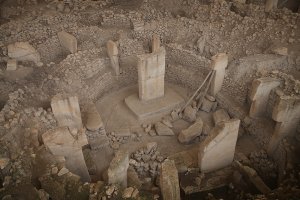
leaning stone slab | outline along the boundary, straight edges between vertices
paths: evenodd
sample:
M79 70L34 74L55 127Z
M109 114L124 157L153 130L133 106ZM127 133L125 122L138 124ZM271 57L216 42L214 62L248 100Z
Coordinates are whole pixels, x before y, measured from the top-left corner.
M204 141L200 146L198 154L198 164L201 171L205 173L214 171L228 166L232 163L234 156L238 133L240 121L239 119L232 119L227 121L220 123L213 129L208 137Z
M123 187L126 188L127 186L127 170L129 166L129 156L128 152L124 151L117 151L109 166L108 171L108 183L111 184L119 184Z
M178 176L178 172L176 167L174 161L166 159L162 164L161 166L160 181L160 185L162 196L164 200L180 200L180 192Z
M8 56L13 59L15 59L18 61L31 61L37 64L40 62L40 55L33 46L28 43L30 42L16 42L16 43L8 45Z
M78 101L78 98L75 96L65 97L62 95L57 95L51 99L51 105L52 111L60 127L61 126L67 126L71 128L75 128L78 130L82 128L82 122L80 109Z
M62 31L63 32L59 32L58 35L59 40L62 47L64 47L64 48L72 53L78 52L77 51L77 39L72 35L66 32Z
M196 137L201 135L203 126L203 122L200 117L196 121L196 122L186 129L181 131L182 132L178 135L178 139L180 143L184 143L185 144L189 143L195 139Z

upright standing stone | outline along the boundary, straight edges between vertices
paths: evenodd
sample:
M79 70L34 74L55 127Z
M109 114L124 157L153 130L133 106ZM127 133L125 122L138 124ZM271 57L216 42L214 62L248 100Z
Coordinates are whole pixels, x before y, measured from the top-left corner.
M212 130L209 135L205 140L200 146L198 156L199 167L201 171L205 173L214 171L225 167L231 164L233 160L234 156L238 133L240 121L239 119L230 119L232 120L225 121L217 124Z
M68 97L64 97L61 95L57 95L51 99L51 105L52 111L60 127L61 126L67 126L71 128L75 128L78 130L82 128L82 122L80 109L78 101L78 98L75 96Z
M120 74L120 69L118 68L120 68L119 64L118 49L117 44L111 40L110 39L107 43L107 50L109 57L111 61L111 65L117 76Z
M109 166L108 171L108 183L111 184L119 184L123 187L126 188L127 186L127 170L129 166L129 157L128 152L124 151L117 151Z
M72 53L73 53L77 52L77 39L72 35L66 32L63 31L58 33L58 36L60 43L64 48Z
M279 144L282 139L288 136L292 136L296 134L297 128L300 122L300 101L299 97L293 96L294 97L288 96L282 96L278 95L278 96L275 103L272 114L272 118L277 122L275 128L274 132L271 138L268 148L268 154L272 156L273 153L277 148Z
M269 77L263 77L265 78L260 78L253 81L252 84L252 88L250 93L249 98L251 101L251 105L249 115L251 117L263 117L266 112L266 110L271 90L275 88L280 85L280 81L277 79Z
M50 150L53 155L64 156L66 159L66 166L71 172L80 176L82 181L90 182L90 177L88 171L84 158L82 151L82 147L88 144L88 142L85 133L81 131L77 132L76 135L71 134L67 127L58 127L58 128L50 130L43 134L42 137L44 143L46 147Z
M161 166L160 181L160 186L163 199L164 200L180 200L180 191L179 186L178 173L177 169L173 160L166 159L162 164Z
M164 87L165 65L165 57L166 53L164 48L162 46L158 51L150 54L147 54L138 56L138 76L139 92L139 96L140 100L145 101L154 99L165 96L164 95Z
M266 13L267 12L273 11L272 10L277 8L278 0L266 0L265 9Z
M156 34L154 34L152 38L152 52L156 52L159 51L160 47L160 37Z
M214 96L221 90L223 83L225 75L225 70L228 64L228 57L226 53L220 53L212 57L211 67L215 72L215 74L212 80L210 88L210 95Z

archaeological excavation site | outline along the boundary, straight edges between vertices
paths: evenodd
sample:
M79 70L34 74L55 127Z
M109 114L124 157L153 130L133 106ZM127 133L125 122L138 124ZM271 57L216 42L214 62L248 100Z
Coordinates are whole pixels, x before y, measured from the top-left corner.
M237 200L300 200L300 0L0 0L0 200Z

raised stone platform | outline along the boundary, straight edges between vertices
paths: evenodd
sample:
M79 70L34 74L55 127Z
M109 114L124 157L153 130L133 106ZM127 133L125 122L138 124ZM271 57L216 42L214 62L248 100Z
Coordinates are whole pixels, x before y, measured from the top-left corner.
M138 93L131 95L124 99L126 104L132 112L136 115L139 120L143 120L149 118L155 117L161 115L167 114L184 103L184 99L178 94L173 90L169 88L165 88L165 95L162 97L154 100L148 101L141 101L138 96Z

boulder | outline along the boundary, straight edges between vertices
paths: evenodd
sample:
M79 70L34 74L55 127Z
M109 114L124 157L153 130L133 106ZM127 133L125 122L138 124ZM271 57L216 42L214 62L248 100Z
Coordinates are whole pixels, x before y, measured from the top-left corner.
M64 48L72 53L78 52L77 51L77 39L72 35L66 32L62 31L63 32L59 32L58 35L59 40L62 47L64 47Z
M95 105L96 104L92 104L89 109L87 113L87 115L86 128L91 131L96 131L100 129L100 128L104 126L102 119Z
M7 65L6 70L9 71L15 71L17 68L17 60L15 59L10 59L7 61Z
M198 118L195 123L190 126L186 129L181 131L179 135L178 134L178 139L180 143L184 143L185 144L189 143L195 139L196 137L201 135L203 126L203 120L202 122L201 118Z
M219 123L226 121L230 119L230 116L228 115L227 111L223 109L220 109L218 110L213 113L213 119L216 126Z
M184 109L183 118L189 122L194 122L196 119L197 108L193 108L192 106L188 106Z

